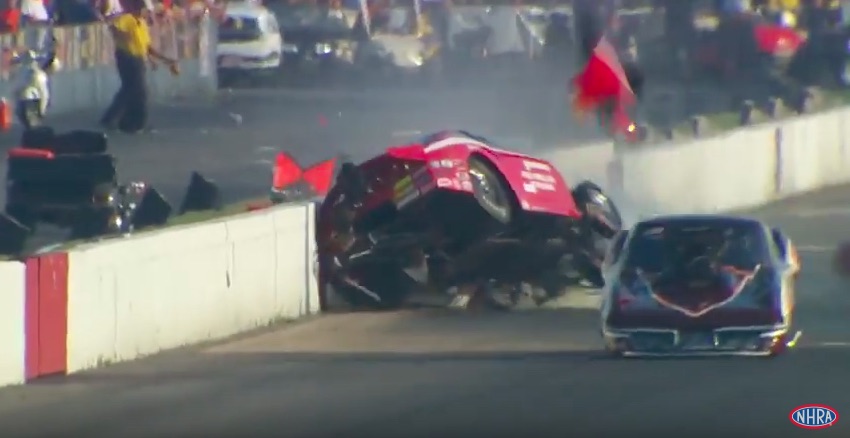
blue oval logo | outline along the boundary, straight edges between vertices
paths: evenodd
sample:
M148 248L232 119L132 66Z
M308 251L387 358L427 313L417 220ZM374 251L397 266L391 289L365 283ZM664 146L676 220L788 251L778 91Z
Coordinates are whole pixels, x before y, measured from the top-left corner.
M833 426L838 420L839 416L836 410L828 406L811 404L800 406L791 411L789 417L791 422L798 427L806 429L820 429Z

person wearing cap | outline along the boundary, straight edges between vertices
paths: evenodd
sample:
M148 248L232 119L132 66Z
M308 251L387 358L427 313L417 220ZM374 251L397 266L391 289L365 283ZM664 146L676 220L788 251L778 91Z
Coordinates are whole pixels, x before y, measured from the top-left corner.
M111 104L102 117L100 122L103 127L109 129L118 128L125 132L134 133L143 130L147 122L148 95L146 73L148 61L153 65L156 60L164 62L175 75L178 71L176 61L162 54L152 46L150 33L145 16L147 6L145 0L121 0L124 13L107 21L115 42L115 60L121 84Z

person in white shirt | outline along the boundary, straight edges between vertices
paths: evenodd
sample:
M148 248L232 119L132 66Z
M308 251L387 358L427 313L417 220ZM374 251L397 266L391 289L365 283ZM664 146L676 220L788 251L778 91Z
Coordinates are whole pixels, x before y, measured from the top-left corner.
M29 23L44 23L49 21L50 19L48 12L43 0L22 0L20 6L22 19Z

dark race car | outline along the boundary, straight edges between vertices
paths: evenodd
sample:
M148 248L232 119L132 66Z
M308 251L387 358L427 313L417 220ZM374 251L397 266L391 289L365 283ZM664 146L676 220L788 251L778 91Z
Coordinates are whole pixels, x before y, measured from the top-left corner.
M390 148L378 156L359 164L344 164L333 187L319 208L317 232L322 282L353 304L380 308L397 307L418 284L438 293L463 285L497 282L502 285L533 284L554 293L560 290L558 283L566 269L576 271L599 286L602 282L600 267L607 240L621 229L621 217L612 201L594 183L582 182L571 189L552 165L544 160L496 148L487 140L465 132L451 131L431 135L414 144Z
M717 355L773 356L795 345L799 334L791 331L796 278L799 271L798 256L791 241L779 231L753 219L719 216L666 216L639 222L629 231L620 233L612 244L603 266L606 283L601 311L601 329L607 350L615 354L630 356Z

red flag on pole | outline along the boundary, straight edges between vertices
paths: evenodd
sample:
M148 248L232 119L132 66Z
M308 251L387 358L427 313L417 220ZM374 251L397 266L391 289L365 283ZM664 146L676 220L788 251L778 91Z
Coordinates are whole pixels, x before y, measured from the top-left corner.
M610 105L613 110L611 114L612 128L619 133L630 133L633 129L633 124L626 110L636 103L636 98L614 48L603 36L594 49L585 67L573 80L572 84L575 90L574 105L575 110L582 114L597 111L606 105Z

